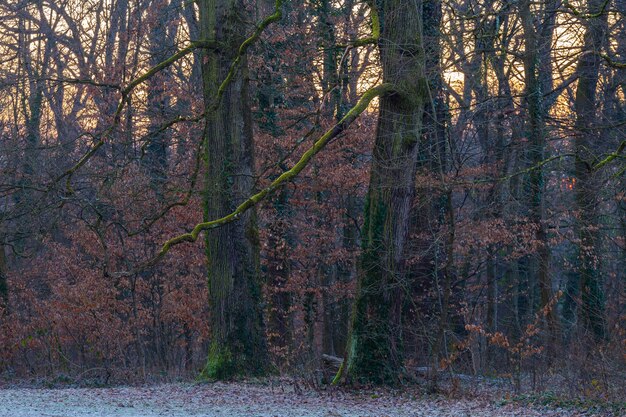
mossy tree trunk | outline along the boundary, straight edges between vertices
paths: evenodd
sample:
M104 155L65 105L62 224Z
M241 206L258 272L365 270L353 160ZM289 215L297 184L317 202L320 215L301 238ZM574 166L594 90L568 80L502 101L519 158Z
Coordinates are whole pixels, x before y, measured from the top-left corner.
M424 57L421 33L421 2L416 0L386 0L378 2L382 30L379 44L384 81L395 85L399 93L381 97L380 110L369 189L366 204L361 257L359 268L357 290L343 376L348 383L392 384L398 381L403 372L402 341L402 311L404 295L410 285L406 281L405 248L415 185L415 178L426 90L423 61Z
M255 211L252 209L241 215L240 221L206 232L206 248L212 340L203 376L212 379L227 379L241 375L260 375L266 371L267 353L261 307L259 248ZM244 57L236 75L224 93L221 103L216 111L207 115L204 139L206 169L205 174L204 219L209 220L221 217L232 211L252 192L254 163L250 101L248 95L248 82L247 65ZM246 32L243 0L201 0L199 4L202 39L220 43L220 51L206 50L202 60L202 71L205 106L209 108L214 102L219 84L226 75Z

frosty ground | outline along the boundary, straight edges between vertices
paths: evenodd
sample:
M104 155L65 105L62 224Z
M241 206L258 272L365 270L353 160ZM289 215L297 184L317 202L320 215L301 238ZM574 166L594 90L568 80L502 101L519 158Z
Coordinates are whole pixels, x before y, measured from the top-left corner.
M442 397L422 397L408 393L399 394L364 392L318 391L295 392L292 387L286 386L235 383L217 384L170 384L145 387L37 389L29 388L0 388L0 417L154 417L158 416L179 417L368 417L436 417L442 416L461 417L475 416L488 417L522 416L527 417L583 416L569 410L530 408L517 404L498 405L494 400L471 398L446 399Z

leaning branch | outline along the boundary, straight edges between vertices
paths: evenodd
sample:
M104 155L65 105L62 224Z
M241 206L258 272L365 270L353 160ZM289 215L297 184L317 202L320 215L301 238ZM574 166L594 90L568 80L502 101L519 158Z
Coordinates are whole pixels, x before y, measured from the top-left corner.
M38 80L62 84L66 84L89 85L99 87L108 88L116 90L120 90L122 89L118 84L104 83L98 82L90 79L66 78L43 77Z
M467 186L498 183L506 181L518 176L524 175L543 168L544 166L556 161L562 160L568 158L576 158L578 154L572 153L565 153L552 156L537 163L529 167L501 177L484 179L479 179L471 181L467 181L453 182L442 188L447 189L451 186ZM590 171L594 172L598 171L616 159L623 157L622 153L626 150L626 140L621 142L621 143L617 149L609 154L603 159L594 165L588 165Z
M586 19L591 19L600 17L604 14L606 10L610 0L605 0L598 11L594 12L584 13L579 10L567 0L562 3L566 8L570 10L572 14L579 18Z
M120 276L128 276L149 268L159 262L173 247L186 242L196 242L202 232L223 226L239 219L242 215L267 197L277 189L292 181L329 142L340 134L365 111L374 98L395 92L393 84L386 83L372 88L365 92L357 103L339 122L325 133L304 153L296 164L273 181L265 188L250 197L242 203L230 214L215 220L199 223L189 232L172 238L166 241L159 252L152 258L140 265L132 271L119 273Z
M240 45L237 55L231 64L229 71L224 80L218 88L214 104L210 110L212 112L216 110L226 89L234 77L242 60L250 46L254 44L258 40L262 33L269 25L282 19L283 0L276 0L274 13L263 20L257 27L254 33Z
M606 61L607 65L613 68L620 69L626 69L626 62L619 62L612 59L609 55L605 53L601 53L600 56Z
M126 101L135 88L163 70L169 67L181 59L199 48L203 48L218 49L217 44L209 43L202 41L193 41L189 45L163 61L157 64L141 75L133 80L124 88L121 91L122 96L119 102L115 115L115 123L118 123Z
M621 156L621 155L624 151L626 148L626 140L623 140L615 152L613 152L607 156L602 160L592 167L595 172L615 159Z

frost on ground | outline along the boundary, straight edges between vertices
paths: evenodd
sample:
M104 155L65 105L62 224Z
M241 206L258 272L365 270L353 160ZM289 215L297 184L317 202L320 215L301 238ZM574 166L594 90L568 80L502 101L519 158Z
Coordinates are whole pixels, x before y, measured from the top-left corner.
M435 417L442 416L465 417L469 416L492 417L517 416L531 417L562 416L575 416L571 410L528 409L518 405L499 406L487 400L470 399L454 400L431 398L416 399L407 394L400 395L347 393L338 391L317 393L313 392L297 394L291 389L250 384L227 384L218 383L206 385L173 384L144 387L46 389L0 389L0 417L154 417L158 416L179 417L370 417Z

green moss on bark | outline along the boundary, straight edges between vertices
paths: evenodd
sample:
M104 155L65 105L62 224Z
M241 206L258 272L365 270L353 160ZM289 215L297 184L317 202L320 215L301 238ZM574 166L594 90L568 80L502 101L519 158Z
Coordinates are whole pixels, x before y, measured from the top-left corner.
M214 341L211 345L205 366L201 373L200 378L208 380L226 380L231 379L237 376L238 372L233 356L229 348Z

